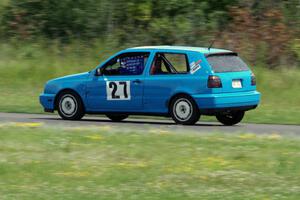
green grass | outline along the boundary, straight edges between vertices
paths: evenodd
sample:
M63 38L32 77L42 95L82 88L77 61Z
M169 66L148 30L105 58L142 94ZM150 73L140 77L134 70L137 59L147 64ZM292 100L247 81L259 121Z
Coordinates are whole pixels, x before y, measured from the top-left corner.
M245 121L253 122L258 123L268 123L291 124L300 124L300 87L299 83L300 75L300 70L296 69L276 70L276 71L259 68L252 68L257 77L258 91L260 91L262 95L262 99L261 103L257 109L253 111L248 112L246 115Z
M43 87L46 81L53 78L65 75L87 71L92 69L111 55L124 47L116 47L117 45L109 43L95 42L91 45L84 44L77 42L63 46L58 43L54 42L37 41L36 43L32 43L4 42L0 44L0 90L1 94L0 99L0 112L15 112L38 113L44 112L38 101L39 94L43 91ZM300 73L300 69L295 68L291 69L275 70L268 70L261 67L252 67L257 77L258 89L262 94L262 101L259 107L255 110L247 113L244 122L261 123L300 124L300 87L299 83ZM208 117L203 117L203 120L214 120L214 118Z
M300 195L300 166L299 145L300 137L283 137L279 135L227 134L199 134L195 132L183 133L176 132L171 133L165 130L146 130L142 132L136 132L129 130L118 131L108 126L102 127L53 128L41 126L35 123L19 123L7 125L0 125L0 199L65 199L81 199L215 199L255 199L293 199L298 200Z

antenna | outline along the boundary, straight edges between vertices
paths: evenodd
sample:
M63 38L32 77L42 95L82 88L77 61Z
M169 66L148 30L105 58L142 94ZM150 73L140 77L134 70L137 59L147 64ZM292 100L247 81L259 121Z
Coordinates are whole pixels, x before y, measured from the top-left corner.
M214 43L216 39L216 37L211 43L208 48L209 52Z
M215 42L219 37L221 34L221 30L220 32L216 32L218 33L216 34L214 39L212 41L208 48L209 52L212 46L213 46Z

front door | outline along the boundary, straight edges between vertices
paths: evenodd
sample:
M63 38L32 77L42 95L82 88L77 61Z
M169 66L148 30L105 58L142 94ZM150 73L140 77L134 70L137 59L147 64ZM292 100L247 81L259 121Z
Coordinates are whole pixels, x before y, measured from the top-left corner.
M144 77L143 73L150 53L145 52L135 53L125 53L117 56L110 60L105 64L101 68L101 75L91 75L91 80L87 84L87 106L89 111L102 112L119 112L117 111L126 112L136 112L140 111L143 107L143 97Z

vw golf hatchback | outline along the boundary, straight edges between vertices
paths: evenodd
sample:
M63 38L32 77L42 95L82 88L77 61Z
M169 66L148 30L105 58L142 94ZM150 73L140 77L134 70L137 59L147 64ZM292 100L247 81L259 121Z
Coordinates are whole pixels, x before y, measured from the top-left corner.
M234 52L221 49L213 49L194 47L170 46L150 46L130 48L119 52L111 57L89 72L62 77L47 82L44 91L40 96L40 101L46 112L53 112L57 110L62 119L71 120L79 120L86 114L104 114L113 121L120 121L125 119L130 115L154 115L172 117L176 123L186 125L196 124L201 115L215 115L218 121L225 125L233 125L239 123L243 118L246 111L256 108L260 100L260 93L256 91L256 82L255 77L245 62Z

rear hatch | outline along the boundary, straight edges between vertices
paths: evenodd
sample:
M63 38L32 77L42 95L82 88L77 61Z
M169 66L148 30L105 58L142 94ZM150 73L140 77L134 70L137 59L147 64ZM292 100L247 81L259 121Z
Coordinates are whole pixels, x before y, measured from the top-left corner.
M220 78L222 85L220 88L213 88L213 92L217 93L228 92L240 92L251 91L256 89L255 85L252 85L251 81L251 77L252 73L246 63L235 53L221 53L216 54L207 54L206 58L212 70L214 75Z

